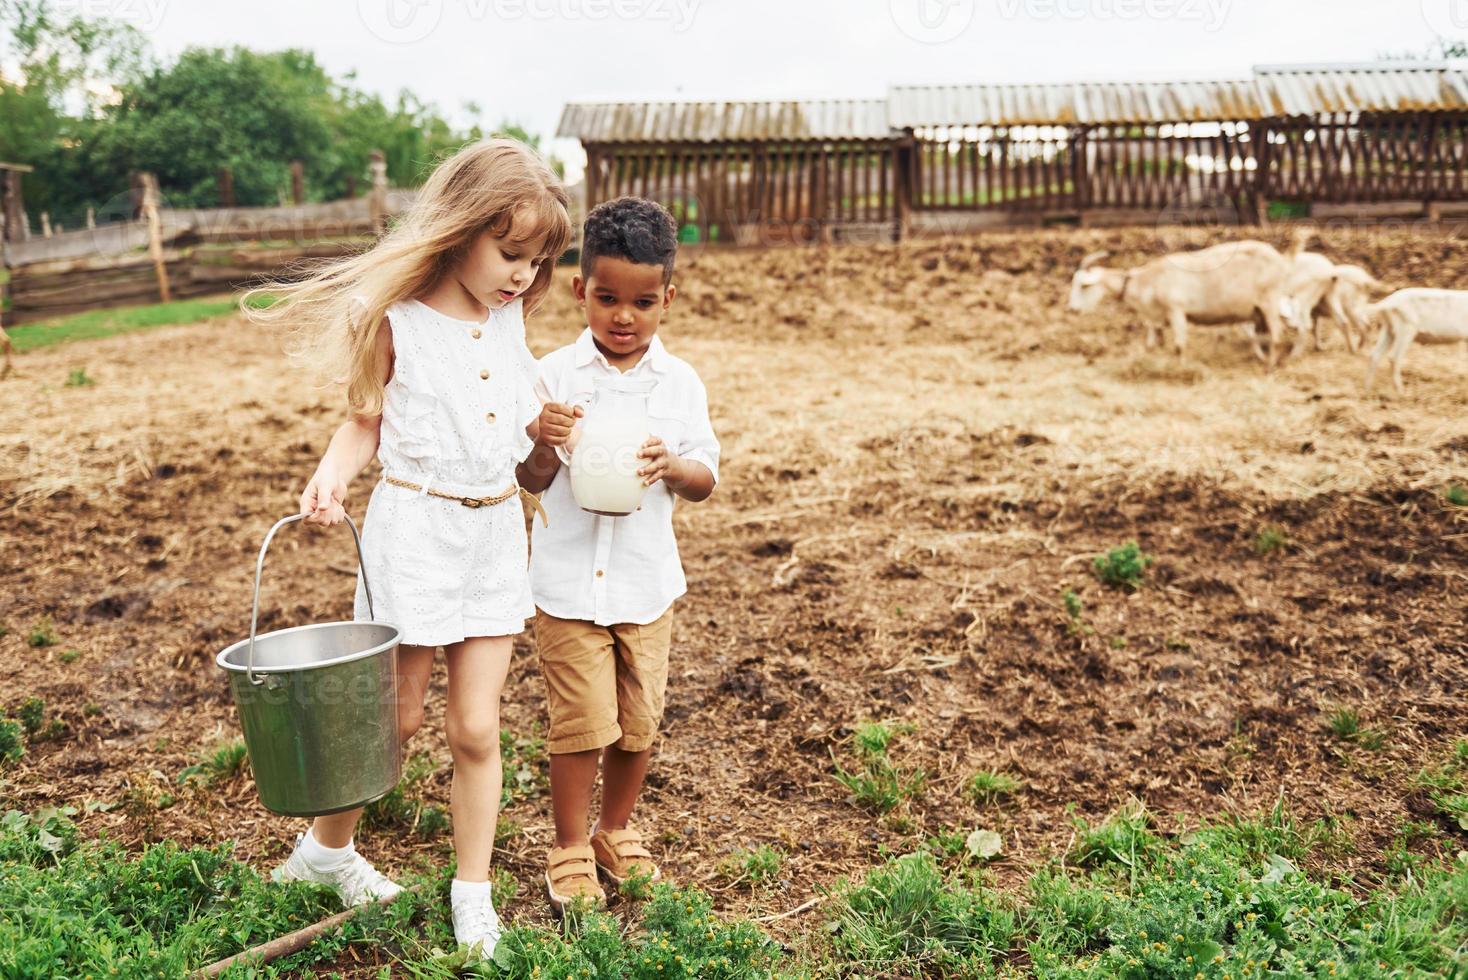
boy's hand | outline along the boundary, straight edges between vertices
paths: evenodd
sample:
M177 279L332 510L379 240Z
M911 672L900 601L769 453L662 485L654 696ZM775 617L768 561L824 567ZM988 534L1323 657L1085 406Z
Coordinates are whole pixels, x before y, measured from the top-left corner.
M348 484L337 475L318 471L311 479L300 498L300 513L305 515L303 523L327 527L341 523L345 518L344 503Z
M638 459L646 459L650 461L647 465L637 470L637 475L644 477L644 486L651 486L660 480L667 479L675 474L681 459L671 453L661 439L655 436L650 436L640 449L637 455Z
M549 447L557 447L566 445L577 419L584 417L584 409L579 406L574 406L552 402L544 405L538 419L538 428L537 443Z

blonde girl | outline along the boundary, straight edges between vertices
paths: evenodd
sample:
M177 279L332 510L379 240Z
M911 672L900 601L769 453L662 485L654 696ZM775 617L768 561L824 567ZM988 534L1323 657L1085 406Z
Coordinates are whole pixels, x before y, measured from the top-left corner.
M498 710L511 656L511 639L534 613L527 573L527 545L514 468L530 451L540 404L533 391L534 361L525 344L524 319L544 300L555 262L572 238L566 191L536 153L514 140L490 140L467 146L440 163L403 219L377 245L298 284L267 287L280 299L255 315L261 321L291 324L294 353L327 363L346 388L351 416L336 432L299 500L306 523L329 527L343 521L349 483L376 456L383 471L368 504L362 535L365 571L373 586L376 619L400 627L398 725L405 742L420 728L436 647L444 647L448 674L446 732L454 763L451 800L457 873L451 889L455 938L489 956L501 932L488 881L502 780ZM278 880L310 880L333 886L350 906L390 895L401 889L355 852L352 835L361 809L316 818L274 877ZM359 574L355 617L369 618Z

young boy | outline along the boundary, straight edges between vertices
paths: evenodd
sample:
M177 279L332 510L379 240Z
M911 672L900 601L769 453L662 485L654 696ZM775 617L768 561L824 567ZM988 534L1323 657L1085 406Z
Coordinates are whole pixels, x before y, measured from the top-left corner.
M548 354L540 363L537 391L544 403L535 431L535 447L519 471L521 486L542 495L550 524L533 530L531 566L536 642L547 689L550 720L548 745L556 846L549 852L545 877L550 904L559 912L572 900L604 901L598 869L616 886L633 875L660 876L643 838L629 823L643 781L664 707L673 602L687 591L671 520L675 497L698 502L710 496L717 480L719 445L709 421L705 388L692 366L668 353L657 336L658 324L676 295L671 280L677 246L676 223L664 208L646 199L622 198L598 206L587 216L579 273L571 285L589 324L574 344ZM620 375L657 381L649 397L650 437L638 452L639 474L648 488L640 509L624 517L598 516L582 510L572 497L569 474L561 474L556 446L564 446L583 408L570 405L590 395L596 378ZM603 779L600 813L594 832L588 834L589 807L600 762Z

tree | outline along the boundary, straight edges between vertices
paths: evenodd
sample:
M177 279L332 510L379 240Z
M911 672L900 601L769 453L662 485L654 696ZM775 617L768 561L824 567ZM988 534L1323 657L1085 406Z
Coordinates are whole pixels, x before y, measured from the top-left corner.
M56 16L44 0L0 0L0 32L9 31L9 47L0 39L0 54L22 67L17 79L0 78L0 159L32 164L37 171L26 178L26 197L33 210L49 210L54 219L75 227L87 205L98 207L101 220L129 210L128 175L138 170L157 173L167 204L210 208L218 203L218 174L223 166L232 170L235 199L241 205L273 205L290 184L290 162L303 161L308 200L332 200L345 196L350 181L365 190L371 150L384 150L390 182L404 187L419 184L443 155L484 134L477 124L461 131L406 88L390 101L356 88L353 74L334 80L308 51L293 49L265 53L242 48L186 50L169 65L153 62L138 31L124 25ZM536 146L539 140L512 123L500 131Z
M90 20L56 15L44 0L0 0L0 62L19 66L13 78L0 73L0 160L32 164L37 171L26 179L26 195L32 206L61 218L71 196L69 175L58 167L59 158L75 142L79 125L96 113L112 94L111 84L139 76L149 64L148 48L140 33L131 26L107 20Z

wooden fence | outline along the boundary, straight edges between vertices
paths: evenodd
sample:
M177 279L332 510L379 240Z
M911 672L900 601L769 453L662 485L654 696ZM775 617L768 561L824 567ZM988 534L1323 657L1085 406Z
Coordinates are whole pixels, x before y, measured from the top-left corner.
M4 262L10 273L8 323L20 323L104 307L220 293L269 278L288 277L312 260L342 255L369 244L383 217L403 210L413 198L415 191L392 189L374 204L371 198L283 207L204 209L156 209L157 229L154 235L147 219L101 225L94 229L4 243Z
M814 142L612 146L587 145L586 191L589 205L627 194L658 200L672 211L686 240L724 244L810 243L837 228L890 227L897 216L899 176L898 148L890 141L818 141Z
M1105 213L1151 215L1153 220L1252 222L1261 220L1270 201L1308 206L1468 200L1468 114L1426 112L1393 114L1336 114L1310 118L1114 125L964 126L922 128L891 140L666 144L588 144L587 204L626 194L656 198L675 212L685 240L722 244L762 244L838 240L862 230L895 240L908 232L911 218L971 215L1027 223L1042 220L1085 220Z

